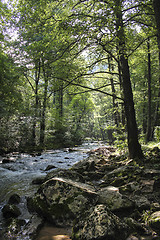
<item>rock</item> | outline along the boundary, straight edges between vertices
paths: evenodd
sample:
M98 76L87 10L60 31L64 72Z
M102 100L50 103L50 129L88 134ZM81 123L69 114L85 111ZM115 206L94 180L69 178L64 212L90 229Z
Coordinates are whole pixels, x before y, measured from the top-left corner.
M150 205L151 203L150 202L145 196L141 195L133 195L135 196L131 199L134 201L137 208L137 209L143 211L141 210L145 210L150 209Z
M38 191L34 198L28 200L28 207L30 211L34 210L42 216L46 218L50 221L59 225L68 223L70 225L73 219L78 217L80 213L84 211L96 203L98 199L98 195L96 194L95 190L92 186L82 183L73 181L69 179L59 178L53 178L44 183Z
M16 218L21 215L21 213L18 207L12 204L9 204L5 205L2 209L2 211L4 218L12 218L10 217Z
M132 235L130 236L125 240L138 240L140 239L135 236Z
M138 234L145 234L143 235L147 234L146 235L148 234L148 230L144 224L140 223L133 219L134 218L128 217L130 218L126 218L124 219L126 224L129 226L133 233L134 232L138 232Z
M129 227L123 222L115 215L111 212L108 209L105 205L101 204L90 209L85 213L80 216L73 227L73 233L71 238L74 240L90 240L99 239L122 240L126 239L129 235Z
M19 204L21 200L20 196L18 194L15 194L11 195L9 199L8 204Z
M56 169L47 173L43 183L33 198L28 198L28 210L37 212L41 218L46 220L57 226L66 226L73 227L73 231L71 239L76 240L132 240L144 239L148 240L157 239L160 229L159 223L160 221L160 202L159 198L160 182L159 158L156 152L152 157L157 159L156 163L150 161L150 157L141 162L137 162L132 160L128 160L125 155L117 157L111 155L111 151L103 149L99 149L96 151L91 151L90 156L86 159L79 162L69 169ZM149 214L145 217L143 213L145 209L149 213L155 211L156 213L149 218Z
M21 238L19 238L20 240L23 239L35 239L36 235L37 237L37 233L38 233L40 228L43 224L43 220L36 215L33 215L29 221L24 227L22 232L21 233Z
M160 234L160 211L155 211L157 212L152 213L150 217L149 218L149 224L151 227L152 228L157 232Z
M80 173L81 174L83 174L84 171L90 172L91 171L95 171L96 169L96 164L98 163L99 159L97 157L93 156L91 157L90 157L86 159L84 159L73 165L71 169Z
M111 186L107 186L109 187L102 188L99 192L98 190L99 199L98 202L101 203L106 204L107 206L111 211L125 209L133 208L134 206L133 202L127 198L122 196L119 192L119 189L115 187Z
M128 194L138 191L140 188L139 183L135 182L131 182L129 183L128 183L120 187L119 188L120 193L123 194Z
M143 174L144 177L149 179L153 179L154 177L158 178L156 177L160 178L160 170L150 169L144 169Z
M53 165L48 165L45 170L46 171L48 171L52 169L57 168Z
M141 188L142 189L140 189L142 193L152 193L153 191L154 180L141 180L140 182Z
M8 163L15 163L15 159L13 158L14 159L10 158L4 158L2 161L3 164Z
M160 178L159 178L154 181L153 190L159 192L160 192Z
M137 166L127 165L126 166L122 166L118 168L116 168L108 174L109 179L110 178L114 177L118 177L122 176L120 177L128 176L128 178L134 178L132 177L140 174L141 174L143 170L141 170L143 169ZM134 171L134 176L133 174Z
M34 214L27 224L26 221L21 219L15 219L11 218L7 219L6 223L5 224L5 229L3 228L2 234L0 231L0 239L3 240L13 240L34 239L38 239L36 238L38 231L39 233L39 229L42 225L43 224L42 219L39 218L35 215Z
M157 202L153 202L151 205L151 209L154 211L160 211L160 204Z
M6 223L6 228L4 232L3 233L4 239L19 239L18 236L19 236L19 232L21 232L22 228L22 226L24 226L26 222L24 221L26 220L19 219L9 218Z
M75 149L71 148L70 149L69 147L68 152L72 152L77 151Z
M85 181L84 177L79 173L73 170L69 169L70 170L66 169L56 169L48 173L46 177L46 181L55 177L65 178L70 179L77 182L81 182L84 183Z
M45 177L41 176L43 177L37 177L36 179L32 180L32 184L39 185L44 183L45 181Z

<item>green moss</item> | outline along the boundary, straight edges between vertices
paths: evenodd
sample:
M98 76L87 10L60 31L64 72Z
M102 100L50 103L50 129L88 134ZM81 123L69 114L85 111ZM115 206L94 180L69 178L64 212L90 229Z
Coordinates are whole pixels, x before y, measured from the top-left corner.
M69 199L65 202L67 203L59 204L58 201L59 203L59 199L56 200L56 203L49 205L46 203L45 199L40 199L40 197L37 197L30 199L29 205L31 210L36 212L40 215L48 219L48 220L52 219L52 216L55 216L57 218L61 218L63 216L69 215L71 216L73 214L69 208L68 205L68 203L73 201L74 199L73 197Z
M70 209L69 209L67 204L52 204L50 208L49 209L49 213L53 215L57 218L61 218L59 217L64 216L67 214L71 215L71 213Z

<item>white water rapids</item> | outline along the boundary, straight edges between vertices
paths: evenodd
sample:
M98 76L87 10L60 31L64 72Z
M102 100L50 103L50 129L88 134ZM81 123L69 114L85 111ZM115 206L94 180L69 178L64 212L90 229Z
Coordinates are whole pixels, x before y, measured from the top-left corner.
M0 230L3 226L3 217L1 211L3 207L8 201L9 197L13 194L16 193L21 196L22 201L21 202L21 207L24 211L20 217L22 219L29 219L29 213L25 210L26 206L25 205L25 201L26 197L31 196L35 193L38 187L39 186L31 184L33 179L44 176L50 171L45 171L48 165L53 165L57 168L66 169L70 168L72 165L85 158L88 156L87 152L92 149L95 149L99 147L104 146L102 142L95 142L91 143L85 143L81 146L72 148L73 151L68 151L68 149L56 150L47 151L43 153L39 156L33 156L26 154L13 154L9 157L14 161L10 163L0 163ZM50 170L51 171L54 169Z

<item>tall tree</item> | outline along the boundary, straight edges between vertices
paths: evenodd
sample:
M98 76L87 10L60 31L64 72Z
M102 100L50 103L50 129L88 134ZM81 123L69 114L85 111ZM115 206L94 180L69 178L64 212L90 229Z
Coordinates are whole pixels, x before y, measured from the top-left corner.
M158 98L157 105L155 113L155 119L154 117L155 123L155 125L157 121L158 122L159 109L160 103L160 1L158 0L152 0L154 12L156 24L157 36L157 40L159 52L158 57L159 55L159 85Z
M149 38L147 43L148 55L148 78L147 76L148 80L148 112L147 110L148 114L147 128L146 141L148 142L152 140L152 130L151 121L152 123L151 114L151 96L152 98L151 94L152 96L151 92L152 94L151 87L151 59L150 44L150 40Z
M78 17L77 25L74 21L73 28L77 29L81 23L80 33L84 29L82 36L83 39L86 35L87 42L95 49L94 51L104 52L112 57L117 64L119 62L123 93L125 112L127 124L128 140L129 157L134 158L138 157L139 158L144 157L139 143L138 136L138 130L136 120L132 89L131 84L130 73L128 61L128 56L125 31L125 27L123 22L122 9L122 2L125 3L125 1L117 0L108 2L104 1L95 1L94 5L92 1L85 1L85 5L89 7L85 9L79 1L75 6L79 5L80 11L78 8L76 13L71 15ZM113 52L113 48L116 54L116 44L118 49L118 58ZM101 57L102 63L104 61Z
M159 51L160 51L160 13L159 15L160 11L160 1L158 0L153 0L153 5L155 16L157 31L157 39Z
M121 0L115 0L114 3L115 4L114 11L116 19L117 38L119 55L120 59L120 64L122 76L122 82L124 101L125 113L127 122L128 142L129 156L130 158L134 158L138 157L139 158L143 157L143 154L138 139L138 130L136 121L134 105L132 89L131 84L129 67L127 54L126 51L125 36L123 20L122 15L122 9Z

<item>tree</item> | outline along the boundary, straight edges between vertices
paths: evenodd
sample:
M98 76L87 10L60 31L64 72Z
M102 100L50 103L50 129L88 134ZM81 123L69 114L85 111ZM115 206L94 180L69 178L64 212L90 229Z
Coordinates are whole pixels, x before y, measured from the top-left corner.
M160 14L159 16L160 8L160 1L156 0L152 0L153 7L154 11L156 26L157 34L156 32L157 37L157 41L159 52L159 85L158 89L159 89L158 95L157 108L156 106L155 117L155 124L158 123L159 108L160 102Z
M97 57L99 52L104 52L112 57L115 61L120 63L120 72L122 81L122 85L124 101L125 113L127 122L128 140L128 144L129 154L130 158L139 158L143 157L142 151L138 139L138 131L135 114L134 104L131 83L127 52L125 40L125 35L124 26L122 18L122 1L116 0L109 3L105 1L97 2L96 0L95 6L91 0L84 3L89 7L85 9L80 2L75 3L74 11L77 6L75 13L71 15L78 17L77 24L73 23L73 29L79 29L79 33L81 33L83 28L83 34L81 34L82 38L86 37L88 43L96 50L93 51L97 51ZM113 53L113 48L116 53L115 44L116 44L118 50L118 54L117 59ZM101 57L101 62L104 61Z
M152 96L151 89L151 60L150 45L150 40L149 38L147 43L148 53L148 115L147 130L146 140L147 142L151 141L152 137L152 130L151 121L152 123L151 116L151 96L152 98L151 94Z
M139 61L137 53L139 54L141 49L145 52L146 41L150 37L150 45L148 45L148 69L154 69L152 65L156 63L155 54L150 55L150 49L152 49L152 37L151 28L153 28L152 19L153 8L149 0L141 2L135 0L131 1L114 0L108 1L79 0L67 2L65 0L60 2L45 0L34 1L19 0L15 10L16 12L14 20L18 37L15 42L14 51L10 47L10 52L19 66L24 77L20 77L23 82L25 78L27 88L31 88L29 94L23 87L22 94L24 100L23 104L29 106L27 112L23 111L24 116L31 120L29 123L29 130L32 124L32 146L37 144L42 148L49 142L52 134L55 144L57 139L62 143L67 135L72 139L74 134L78 136L78 134L85 136L84 128L89 125L97 137L101 136L105 140L108 136L107 132L110 124L112 129L119 127L121 122L126 125L128 136L129 158L143 157L142 151L138 138L138 129L136 120L135 107L141 104L140 97L145 98L143 102L143 108L145 112L143 119L144 124L146 117L146 101L147 97L146 93L141 91L140 85L147 89L145 71L147 64L145 60L141 64L144 70L140 74L144 77L142 81L138 75L139 68L136 66L136 75L133 65L134 61ZM155 97L149 99L149 104L153 106L151 110L156 108L154 103ZM97 117L90 125L88 120L93 115ZM148 118L150 121L148 125L150 130L153 125L153 118ZM94 113L92 112L94 108L91 103L93 101L98 106ZM141 127L142 118L138 116L138 123ZM152 74L152 82L156 82L155 78L155 74ZM124 121L123 112L125 110L126 121ZM138 103L134 104L134 99L138 99ZM138 97L133 93L138 92ZM143 38L141 32L145 32Z
M158 0L153 0L153 5L155 17L156 22L157 34L157 39L159 51L160 51L160 13L159 15L160 9L160 1Z
M141 147L138 140L138 130L136 121L134 105L132 89L131 84L129 67L128 62L128 58L126 52L125 38L124 27L122 18L121 1L119 0L115 0L114 3L115 4L114 11L116 19L117 38L119 55L121 71L122 75L122 84L124 100L125 113L127 122L128 141L129 157L132 158L142 158L143 156L142 152Z

